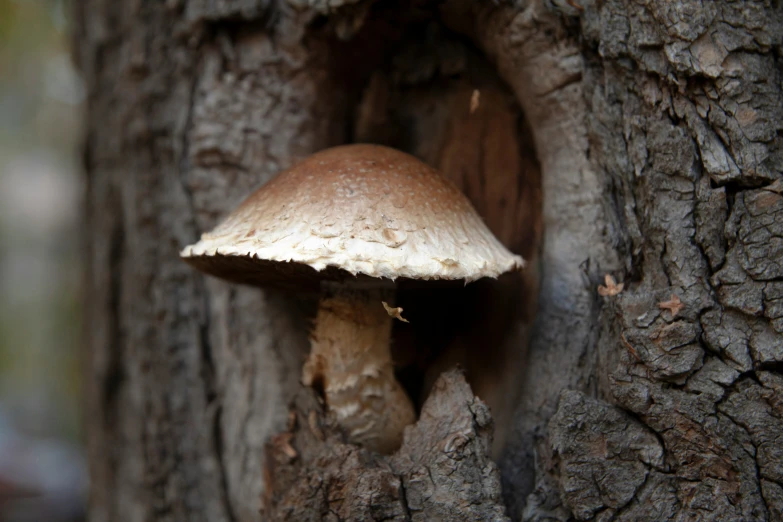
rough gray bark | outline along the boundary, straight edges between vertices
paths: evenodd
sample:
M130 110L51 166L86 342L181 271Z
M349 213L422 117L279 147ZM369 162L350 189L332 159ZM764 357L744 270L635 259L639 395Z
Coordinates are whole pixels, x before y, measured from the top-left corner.
M493 12L479 22L478 38L486 43L507 80L515 89L534 129L553 147L547 127L536 123L548 119L561 131L572 155L591 158L585 169L577 156L570 166L547 161L543 138L536 141L542 164L544 224L542 259L556 258L554 273L542 272L540 303L523 394L522 408L517 412L517 432L503 460L506 492L512 512L531 520L566 517L639 520L679 519L780 520L780 459L767 452L779 452L781 331L773 295L780 276L780 226L781 128L783 101L780 66L781 5L770 3L587 2L567 23L579 28L581 42L557 32L558 26L531 6L524 12ZM631 413L635 423L657 435L663 454L661 463L642 458L648 469L613 467L614 477L604 475L595 461L582 459L592 437L601 434L600 405L591 406L579 438L568 423L558 422L573 405L570 394L557 399L561 388L573 388ZM624 293L598 301L593 289L607 271L625 282ZM675 294L685 306L676 316L658 307ZM597 448L606 460L622 457L602 439ZM551 218L547 212L568 201L581 202ZM634 483L640 486L620 503L615 493ZM580 454L561 442L570 438L587 446ZM581 483L588 476L594 480L579 490L566 490L567 483ZM627 447L634 447L636 427L628 433Z
M177 0L163 2L82 0L76 3L77 56L90 92L86 142L90 375L89 418L93 520L258 520L262 494L280 518L315 486L300 478L309 474L332 485L364 484L378 501L351 504L327 494L302 517L450 519L459 505L466 519L500 519L486 412L454 374L434 385L442 371L460 361L475 392L491 407L497 431L495 444L507 513L512 519L689 520L783 520L783 140L782 5L778 2L559 1L398 3ZM251 189L311 151L350 141L376 141L409 151L440 168L461 186L503 242L532 261L525 277L475 285L457 293L399 296L411 325L399 325L394 337L402 379L419 398L430 415L411 430L402 452L385 460L341 443L324 419L324 442L303 429L314 399L300 398L293 438L286 438L289 402L297 395L313 302L205 279L178 261L177 252L232 209ZM440 472L451 463L433 440L458 440L463 463L454 478ZM599 297L595 289L609 272L625 285L617 296ZM298 454L290 463L275 452L282 440ZM481 91L479 110L469 110L473 90ZM264 489L264 467L280 479ZM316 458L326 459L325 471L311 471ZM288 501L271 493L288 489Z
M274 438L269 445L266 466L266 488L263 515L268 520L374 520L417 521L440 520L468 520L508 521L501 498L500 477L496 466L488 456L492 434L491 416L486 405L474 396L461 373L451 370L441 375L422 409L420 421L407 429L402 447L392 456L386 457L344 442L344 436L323 417L323 409L311 392L303 392L296 402L289 431Z

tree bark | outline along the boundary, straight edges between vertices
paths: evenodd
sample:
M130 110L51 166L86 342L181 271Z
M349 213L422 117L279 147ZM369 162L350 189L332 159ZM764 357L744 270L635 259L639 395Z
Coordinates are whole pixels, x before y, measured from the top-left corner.
M503 520L783 520L783 108L783 6L778 2L565 1L443 2L202 0L130 1L77 0L75 10L75 50L89 92L85 143L89 376L88 422L93 521L189 520ZM178 252L232 210L251 190L313 151L348 142L376 142L407 150L440 169L463 189L500 240L531 263L524 275L454 289L397 296L411 325L395 324L394 349L400 379L421 409L420 422L407 429L402 450L386 458L345 443L313 395L299 384L315 303L308 299L224 283L195 273L178 259ZM598 296L607 273L624 284L617 295ZM458 362L465 372L446 372Z

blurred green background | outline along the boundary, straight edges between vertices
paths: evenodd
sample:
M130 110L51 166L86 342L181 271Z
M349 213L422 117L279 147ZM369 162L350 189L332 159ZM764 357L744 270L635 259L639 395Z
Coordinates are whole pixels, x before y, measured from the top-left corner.
M80 205L83 193L79 162L81 138L80 120L85 92L71 58L69 27L70 4L61 0L0 0L0 521L81 520L87 482L82 447L81 375L85 355L81 343Z

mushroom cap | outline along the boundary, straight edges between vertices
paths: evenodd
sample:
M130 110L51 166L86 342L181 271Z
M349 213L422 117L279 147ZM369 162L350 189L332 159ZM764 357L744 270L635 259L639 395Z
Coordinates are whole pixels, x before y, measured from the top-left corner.
M523 266L523 259L507 250L490 231L465 196L439 172L412 156L384 146L357 144L336 147L319 152L281 173L251 195L213 231L203 234L200 241L185 248L180 254L185 261L202 271L231 281L262 286L304 286L324 280L368 279L458 280L471 281L485 277L495 277Z

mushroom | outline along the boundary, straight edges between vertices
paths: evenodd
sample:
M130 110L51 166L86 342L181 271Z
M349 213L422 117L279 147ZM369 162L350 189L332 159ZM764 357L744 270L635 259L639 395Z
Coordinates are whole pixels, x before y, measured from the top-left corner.
M265 287L319 290L321 296L311 340L312 351L304 366L302 382L322 389L328 410L334 414L350 441L382 453L391 453L400 446L404 427L415 421L415 411L407 394L396 379L389 348L393 313L386 311L394 302L396 280L452 280L468 282L522 268L524 259L511 253L495 238L463 194L434 169L410 155L382 146L361 144L335 147L315 154L282 173L253 193L213 231L203 234L200 241L182 250L181 257L198 270L235 282Z

